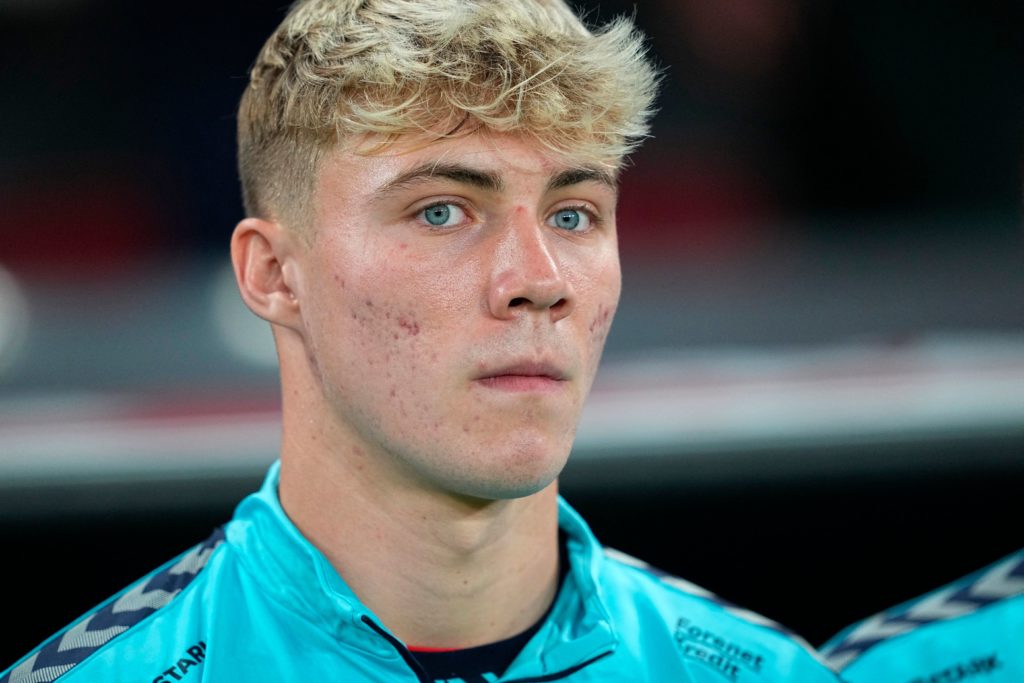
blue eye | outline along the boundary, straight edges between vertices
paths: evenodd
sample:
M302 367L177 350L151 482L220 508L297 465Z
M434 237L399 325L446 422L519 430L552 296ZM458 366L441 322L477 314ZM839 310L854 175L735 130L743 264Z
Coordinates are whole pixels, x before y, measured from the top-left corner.
M454 204L448 203L441 203L429 206L419 213L429 225L436 227L450 227L458 224L465 219L465 215L461 208Z
M580 210L571 208L557 210L549 219L549 224L558 228L569 231L582 231L587 230L590 226L590 216L586 213Z

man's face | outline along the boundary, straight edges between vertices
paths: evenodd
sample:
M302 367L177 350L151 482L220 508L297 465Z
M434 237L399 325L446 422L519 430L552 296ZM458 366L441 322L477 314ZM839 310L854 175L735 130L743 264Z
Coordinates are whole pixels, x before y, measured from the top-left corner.
M620 277L614 214L616 194L612 179L601 171L556 160L526 137L481 133L367 157L337 150L324 160L315 194L317 208L310 245L299 253L299 299L305 345L329 415L324 437L337 448L346 448L374 470L374 476L463 496L497 499L529 495L548 485L562 469L571 447L582 405L591 385L619 297Z

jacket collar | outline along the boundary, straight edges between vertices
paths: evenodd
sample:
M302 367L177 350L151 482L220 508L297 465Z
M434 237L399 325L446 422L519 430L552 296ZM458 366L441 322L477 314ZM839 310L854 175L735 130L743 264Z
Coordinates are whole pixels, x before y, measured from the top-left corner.
M280 464L278 460L271 466L259 491L250 495L240 503L227 530L227 540L236 549L249 572L260 585L261 591L280 606L357 648L378 656L397 657L394 647L368 626L361 618L365 615L377 620L348 586L326 558L295 526L282 508L278 494Z
M559 528L566 534L569 568L560 591L545 623L512 664L503 679L525 678L575 669L614 650L618 642L600 579L606 561L602 548L582 518L564 499L559 498Z
M307 540L285 514L277 494L280 464L276 461L271 467L260 490L242 501L227 529L228 541L239 553L250 574L261 583L262 590L284 608L314 622L359 649L388 658L398 656L394 646L368 625L364 617L383 627L375 616L351 590L322 553ZM614 649L617 639L601 588L600 578L605 560L601 547L582 518L560 497L559 502L559 527L567 536L569 571L545 623L512 664L505 678L516 678L546 675L580 666Z

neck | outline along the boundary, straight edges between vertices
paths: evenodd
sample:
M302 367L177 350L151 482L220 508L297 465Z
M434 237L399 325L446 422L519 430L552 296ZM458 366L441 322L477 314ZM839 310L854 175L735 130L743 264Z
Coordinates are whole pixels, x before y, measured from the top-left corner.
M330 459L315 469L283 456L280 485L282 505L294 523L324 554L364 604L404 642L418 647L464 648L498 641L526 630L543 615L555 596L558 570L556 485L527 498L484 503L398 494L378 495L353 485L354 476Z
M285 392L279 493L283 508L296 526L328 559L357 596L392 632L412 647L463 648L499 641L528 629L543 616L554 598L558 580L557 489L555 482L532 496L507 500L485 500L455 495L406 482L396 485L396 479L381 470L380 461L340 430L323 427L332 423L329 416L309 405L292 406Z

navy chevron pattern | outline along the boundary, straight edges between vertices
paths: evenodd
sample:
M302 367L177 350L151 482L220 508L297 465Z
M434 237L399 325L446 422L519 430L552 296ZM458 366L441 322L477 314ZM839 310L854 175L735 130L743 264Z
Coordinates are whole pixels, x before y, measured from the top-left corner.
M83 661L106 643L163 607L193 581L208 561L214 550L224 539L224 530L218 529L205 541L183 554L170 566L135 583L122 593L93 612L84 616L67 629L50 639L0 679L0 683L51 683Z
M968 615L990 604L1024 593L1024 549L989 567L920 599L894 609L873 616L858 624L833 645L826 646L825 655L830 667L840 670L873 646L931 623Z

